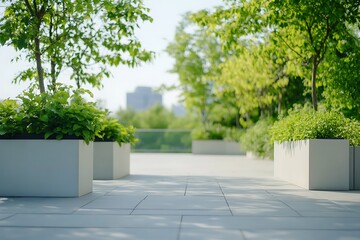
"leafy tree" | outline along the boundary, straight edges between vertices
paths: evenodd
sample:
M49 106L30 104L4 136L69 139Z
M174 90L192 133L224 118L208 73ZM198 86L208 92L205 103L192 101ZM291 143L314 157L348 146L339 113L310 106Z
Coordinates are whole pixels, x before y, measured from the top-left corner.
M313 108L317 110L317 77L319 65L323 62L325 56L329 51L333 51L332 43L342 41L347 32L349 24L359 24L359 12L360 1L356 0L352 1L338 0L311 0L307 1L297 0L261 0L257 1L239 0L227 0L227 6L220 8L213 12L203 10L193 16L196 22L203 26L207 26L211 30L215 32L224 42L224 46L237 48L239 42L243 37L254 38L260 41L266 33L271 32L274 39L278 40L278 47L288 49L289 56L289 60L294 60L298 70L300 69L304 70L308 69L311 73L311 84ZM302 75L307 76L306 70Z
M160 105L155 105L146 111L139 114L140 119L142 128L151 129L167 129L175 117L175 115L164 107Z
M110 75L109 66L117 66L121 64L133 66L143 61L149 61L152 57L152 53L142 49L140 42L136 39L134 32L139 21L152 21L151 17L147 15L149 10L143 4L142 0L93 0L89 1L55 0L23 0L0 0L1 3L7 6L3 15L0 19L0 45L12 46L18 51L25 53L28 62L35 62L36 66L28 69L19 74L15 81L32 79L37 81L41 92L46 91L45 80L49 81L51 90L55 90L58 77L62 70L71 70L71 79L75 80L78 87L82 84L87 83L97 87L101 86L101 79Z
M170 124L175 120L175 115L164 107L160 105L154 105L154 106L145 111L141 112L136 112L132 109L122 110L121 109L116 113L117 117L122 124L126 125L132 125L137 128L150 129L165 129L169 128Z
M214 93L214 79L219 71L218 67L223 59L223 54L218 39L213 35L208 35L204 29L196 28L195 24L189 19L190 14L187 13L177 27L175 37L173 42L169 44L166 50L169 55L175 59L175 63L171 71L173 73L177 73L179 77L180 85L176 88L180 88L182 92L181 94L187 108L195 112L201 116L202 123L206 126L209 121L209 116L217 102Z
M128 109L124 110L125 109L119 109L116 113L116 118L118 118L119 122L124 125L127 126L133 125L135 128L142 128L139 114L132 109Z
M359 96L360 90L360 39L358 31L350 32L348 36L345 40L338 42L337 51L327 55L324 61L322 72L322 78L325 82L324 97L329 108L339 110L349 117L353 117L360 120L360 100Z

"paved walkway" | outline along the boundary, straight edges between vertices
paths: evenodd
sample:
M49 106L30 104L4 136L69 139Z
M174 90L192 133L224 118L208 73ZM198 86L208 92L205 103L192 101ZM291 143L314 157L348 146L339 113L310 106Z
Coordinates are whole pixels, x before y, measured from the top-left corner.
M0 240L14 239L47 240L58 239L67 240L71 239L102 240L118 239L155 240L189 240L282 239L290 240L295 239L337 239L341 240L360 239L360 192L308 191L276 179L272 177L272 162L264 160L250 160L240 156L198 156L183 154L132 154L132 175L116 181L94 181L94 193L78 198L0 198Z

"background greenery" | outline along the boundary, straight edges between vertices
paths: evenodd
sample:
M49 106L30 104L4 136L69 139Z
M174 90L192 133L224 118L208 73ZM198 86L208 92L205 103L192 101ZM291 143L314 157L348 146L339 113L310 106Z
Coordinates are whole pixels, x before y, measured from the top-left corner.
M192 139L229 139L241 142L244 150L255 152L262 157L272 157L272 140L282 141L306 138L349 138L352 145L359 145L360 97L360 1L326 0L224 0L224 6L185 14L179 23L173 39L165 50L175 61L170 71L178 75L179 83L165 89L181 89L181 100L189 112L185 117L177 117L160 105L141 113L121 110L114 116L120 123L111 118L77 95L70 95L56 83L59 75L63 69L70 70L72 80L78 88L85 83L101 88L101 80L109 75L109 67L124 64L130 67L153 59L153 53L143 49L134 33L139 21L153 21L141 0L125 1L95 0L86 2L80 1L18 1L0 0L6 7L4 16L0 20L0 45L12 46L34 65L14 78L15 82L29 80L38 86L39 91L33 89L21 96L19 101L7 100L0 103L1 113L0 134L10 135L18 133L43 133L46 137L55 136L59 138L69 134L80 135L90 141L96 136L100 138L111 138L120 142L121 136L113 131L114 127L133 125L142 129L182 129L192 132ZM188 144L191 137L159 130L157 139L149 138L151 143L163 149L169 149L168 142L181 146ZM123 134L128 141L133 142L132 129ZM97 123L97 114L104 115L100 120L102 128ZM59 125L51 127L54 121Z

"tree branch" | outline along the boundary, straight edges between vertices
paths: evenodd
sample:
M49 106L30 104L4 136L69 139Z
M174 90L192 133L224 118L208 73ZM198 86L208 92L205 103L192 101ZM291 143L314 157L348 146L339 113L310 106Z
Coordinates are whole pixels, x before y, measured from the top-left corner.
M32 9L31 5L28 0L25 0L25 4L29 11L30 11L31 15L35 16L35 12L34 9Z
M304 59L303 56L292 47L279 35L280 40L281 40L285 43L287 47L300 57L302 59Z

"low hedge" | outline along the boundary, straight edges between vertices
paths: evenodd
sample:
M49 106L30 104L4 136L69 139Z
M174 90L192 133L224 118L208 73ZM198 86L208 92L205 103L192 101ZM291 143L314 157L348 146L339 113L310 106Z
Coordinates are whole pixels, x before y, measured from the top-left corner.
M360 146L360 123L354 119L345 118L343 114L335 111L327 111L323 110L315 111L311 109L305 108L297 111L290 111L288 116L281 119L273 125L269 131L272 141L276 141L280 142L287 141L291 141L309 139L349 139L351 145L356 146Z

